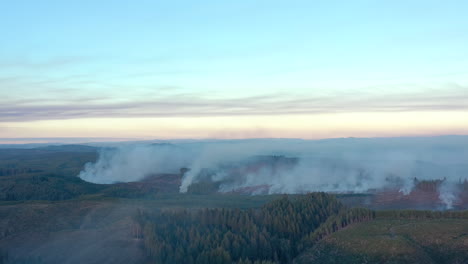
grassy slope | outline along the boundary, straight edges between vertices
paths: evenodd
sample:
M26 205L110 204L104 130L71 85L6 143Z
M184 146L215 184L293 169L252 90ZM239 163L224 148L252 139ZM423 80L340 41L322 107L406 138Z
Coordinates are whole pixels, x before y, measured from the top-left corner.
M335 233L321 241L299 259L296 263L423 263L468 263L468 219L434 219L430 220L392 219L384 219L380 218L370 222L360 223Z

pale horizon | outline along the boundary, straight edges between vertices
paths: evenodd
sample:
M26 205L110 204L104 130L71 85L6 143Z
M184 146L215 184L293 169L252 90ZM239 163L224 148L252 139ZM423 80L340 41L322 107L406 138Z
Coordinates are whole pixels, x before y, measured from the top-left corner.
M45 145L50 144L55 145L94 144L100 143L107 144L113 143L117 144L150 143L176 143L199 142L208 142L213 141L213 142L254 140L295 140L312 141L329 140L352 139L364 140L371 139L383 140L388 139L426 139L449 138L455 138L466 137L468 140L468 134L444 134L440 135L417 135L405 136L367 137L341 137L319 138L296 138L274 137L261 137L257 138L253 137L247 138L123 138L101 137L90 138L86 137L62 137L40 138L0 138L0 146L19 145Z

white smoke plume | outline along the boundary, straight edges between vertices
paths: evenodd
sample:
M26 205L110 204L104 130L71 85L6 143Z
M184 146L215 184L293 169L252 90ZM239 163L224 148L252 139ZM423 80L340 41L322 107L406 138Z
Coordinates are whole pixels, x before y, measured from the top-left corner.
M149 175L159 173L171 173L178 172L180 168L188 166L192 158L189 150L183 150L179 148L168 145L125 145L115 148L105 148L100 151L98 159L96 163L90 163L86 164L84 170L80 172L79 177L84 180L95 183L102 183L107 184L119 182L129 182L138 181Z
M181 143L167 146L154 145L139 146L129 145L114 150L102 151L96 164L87 164L79 176L85 180L98 183L104 183L138 181L148 175L156 173L177 173L183 166L191 169L183 176L180 192L186 192L191 184L204 180L209 180L220 183L220 191L226 192L245 187L267 185L270 193L298 193L310 191L359 192L388 187L398 187L403 194L408 194L413 187L414 179L427 180L446 179L445 185L468 177L468 136L449 136L429 138L335 139L323 140L263 139ZM256 162L264 164L270 162L272 166L259 166L255 169L238 169L251 166ZM442 194L440 198L449 205L453 199L449 196ZM445 189L441 187L441 194Z
M439 198L445 205L447 210L448 209L452 209L453 205L457 198L459 191L460 191L455 183L450 181L443 181L439 187L438 190L439 194Z

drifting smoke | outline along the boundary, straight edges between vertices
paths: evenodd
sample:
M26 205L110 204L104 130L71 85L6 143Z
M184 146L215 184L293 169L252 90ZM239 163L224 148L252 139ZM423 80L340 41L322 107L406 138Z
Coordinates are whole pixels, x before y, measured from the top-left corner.
M207 180L219 183L219 191L227 192L242 188L258 186L268 186L268 193L301 193L309 191L354 192L365 192L370 190L390 187L397 188L404 194L410 193L414 185L414 178L421 180L429 180L446 179L439 188L440 199L451 207L455 197L453 184L468 177L468 137L452 137L418 138L354 139L336 139L312 141L285 139L268 139L183 143L177 145L163 146L158 145L121 147L114 150L102 151L98 161L94 164L87 164L79 176L85 180L98 183L104 183L138 181L150 174L163 173L177 173L183 166L191 169L183 176L180 192L186 192L192 184Z
M441 185L440 185L438 189L439 193L439 199L445 204L447 209L451 209L453 208L453 204L457 198L458 195L460 191L457 185L453 182L451 182L443 181Z
M190 151L186 150L183 151L179 148L168 145L130 145L114 148L106 148L101 150L99 154L99 158L96 163L87 163L83 171L80 172L79 177L84 180L95 183L102 183L107 184L119 182L131 182L138 181L152 174L168 172L177 172L180 168L185 167L191 163Z

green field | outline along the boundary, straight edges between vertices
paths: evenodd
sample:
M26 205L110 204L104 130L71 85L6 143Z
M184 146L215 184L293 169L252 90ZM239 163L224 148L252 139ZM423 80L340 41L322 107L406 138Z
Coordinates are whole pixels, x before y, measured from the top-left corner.
M299 259L297 263L428 263L468 263L468 219L448 219L444 218L438 219L393 219L377 218L376 220L364 223L359 223L337 232L322 240Z

